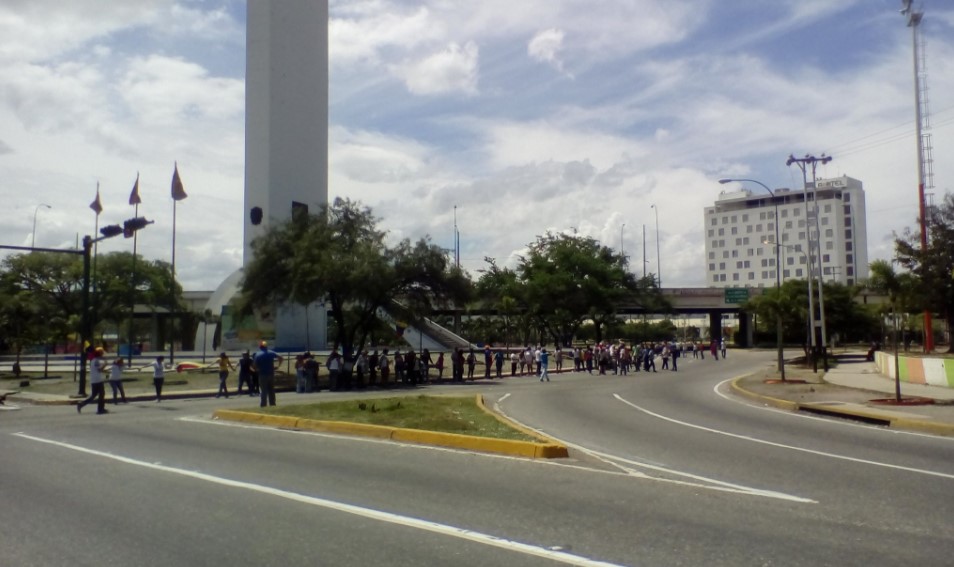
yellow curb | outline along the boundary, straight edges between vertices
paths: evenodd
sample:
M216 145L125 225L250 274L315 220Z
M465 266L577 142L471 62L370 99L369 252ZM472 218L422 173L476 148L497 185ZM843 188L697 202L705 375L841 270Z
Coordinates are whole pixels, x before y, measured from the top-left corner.
M799 407L798 403L762 395L743 388L739 383L745 376L740 376L732 380L731 385L732 389L741 395L750 399L771 405L778 408L793 411L798 411Z
M822 411L829 414L838 414L846 416L880 421L890 428L923 432L946 436L954 436L954 424L935 422L925 420L887 416L876 409L868 411L849 410L828 405L807 403L803 404L766 396L747 390L738 384L745 376L734 378L731 384L732 389L739 394L750 399L783 409L791 411L812 410L817 412Z
M212 418L277 427L292 428L341 434L363 436L412 443L447 447L530 458L568 458L567 447L551 442L530 442L418 430L347 422L315 420L231 410L215 410ZM538 433L532 436L539 437Z

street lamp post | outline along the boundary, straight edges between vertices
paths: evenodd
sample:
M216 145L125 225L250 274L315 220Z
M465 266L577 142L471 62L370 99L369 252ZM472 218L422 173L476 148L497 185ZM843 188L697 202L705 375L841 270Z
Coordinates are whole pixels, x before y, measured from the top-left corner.
M49 209L53 208L50 205L41 203L36 206L33 217L33 224L31 242L31 248L35 248L35 240L36 232L37 216L38 210L42 207Z
M624 257L625 256L624 251L624 233L625 223L622 223L620 230L620 255Z
M655 234L656 238L657 258L657 282L660 289L662 288L661 281L661 269L660 250L659 235L658 212L658 207L653 203L650 208L654 209L655 215Z
M783 339L783 327L782 316L780 307L781 297L780 287L781 275L781 263L779 229L779 221L778 204L774 192L765 184L756 180L750 179L727 179L719 179L719 184L724 184L732 182L749 182L754 183L762 187L769 193L772 198L774 208L775 224L776 278L777 301L780 303L777 307L776 327L777 343L777 366L782 382L786 380L784 364Z

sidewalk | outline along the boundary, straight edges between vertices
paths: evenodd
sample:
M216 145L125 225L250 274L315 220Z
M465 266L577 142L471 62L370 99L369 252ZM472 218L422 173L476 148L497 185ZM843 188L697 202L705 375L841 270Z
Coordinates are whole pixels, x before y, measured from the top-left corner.
M940 435L954 436L954 389L901 382L902 399L908 403L899 405L891 403L895 398L895 381L878 372L874 363L866 361L863 353L847 353L838 356L838 363L828 373L804 371L788 378L804 379L807 383L778 383L774 380L765 381L767 377L777 378L776 372L761 373L736 379L732 384L734 391L757 401L780 408L848 418L895 428L927 432ZM932 403L918 404L913 403L918 397Z

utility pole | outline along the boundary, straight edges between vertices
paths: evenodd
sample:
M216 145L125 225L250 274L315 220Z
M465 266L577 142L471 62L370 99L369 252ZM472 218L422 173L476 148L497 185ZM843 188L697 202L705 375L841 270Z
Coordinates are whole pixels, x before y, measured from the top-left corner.
M827 345L823 285L823 274L821 248L821 236L818 218L817 191L816 187L817 177L816 171L818 163L825 164L831 161L833 157L823 154L819 157L808 155L802 158L795 158L791 154L787 160L786 165L796 164L803 173L803 182L806 219L806 241L809 249L808 253L809 273L809 307L812 317L814 313L811 288L815 269L815 258L818 263L818 296L821 333L821 342L824 370L828 372ZM813 204L812 211L815 227L815 248L813 248L811 234L812 230L808 205L808 194L807 169L810 165L812 175L812 198ZM814 325L812 323L811 338L813 352L816 345ZM817 372L817 361L814 361L814 367ZM817 249L817 255L813 251Z

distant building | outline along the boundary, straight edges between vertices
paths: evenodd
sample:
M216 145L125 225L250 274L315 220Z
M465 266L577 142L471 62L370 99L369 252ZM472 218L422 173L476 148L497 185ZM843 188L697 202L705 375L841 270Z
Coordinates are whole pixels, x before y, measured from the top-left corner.
M778 207L781 269L781 280L808 278L808 237L816 241L815 205L817 200L818 225L821 247L820 266L824 281L835 281L850 285L867 278L868 272L865 197L861 181L844 176L839 178L817 180L817 189L807 189L808 202L806 212L806 191L781 188L774 190L774 198L766 192L745 190L722 193L713 206L705 208L705 234L706 280L709 287L768 287L776 284L775 211ZM820 267L816 258L815 275ZM812 249L812 256L819 254Z

